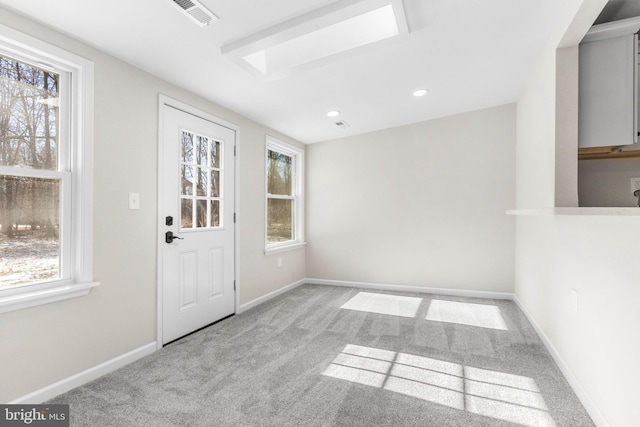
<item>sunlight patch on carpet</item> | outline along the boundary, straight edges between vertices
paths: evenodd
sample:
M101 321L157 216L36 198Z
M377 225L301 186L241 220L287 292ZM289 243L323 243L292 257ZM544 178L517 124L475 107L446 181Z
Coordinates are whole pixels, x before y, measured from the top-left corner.
M477 304L438 300L432 300L429 307L426 319L432 321L452 323L498 330L508 330L503 318L498 307L493 305Z
M417 312L422 301L422 298L408 297L392 295L360 292L340 307L346 309L366 312L412 318L416 316Z
M383 389L451 408L531 427L556 427L555 423L535 381L531 378L519 375L467 366L455 363L411 354L349 344L336 357L323 373L325 376Z

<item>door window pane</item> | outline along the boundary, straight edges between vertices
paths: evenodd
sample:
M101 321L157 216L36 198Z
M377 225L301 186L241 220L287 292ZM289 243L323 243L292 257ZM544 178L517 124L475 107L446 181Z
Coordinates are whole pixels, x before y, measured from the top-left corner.
M220 211L221 213L220 205L221 201L219 200L212 200L210 205L211 211L210 219L211 217L211 222L210 226L212 227L216 227L220 226Z
M193 183L192 185L193 177L193 167L188 165L181 165L181 195L193 195Z
M193 228L193 199L187 199L183 198L181 201L181 228L185 229L186 228Z
M197 190L196 193L197 196L208 196L209 181L208 176L209 173L207 169L199 167L196 167L197 174L196 187Z
M212 141L211 144L211 167L216 168L220 168L221 166L221 143L218 141Z
M208 157L209 145L209 139L205 137L199 135L196 137L197 143L197 156L196 163L199 165L207 166L208 160L207 162Z
M191 164L193 161L193 133L183 131L181 135L181 143L182 141L181 148L182 148L181 153L181 162Z
M60 278L60 239L59 232L60 210L60 180L54 179L0 175L0 253L0 287L39 282Z
M211 193L211 197L220 197L220 171L216 170L212 170L214 171L211 171L211 187L210 185Z
M208 218L207 211L207 200L196 200L196 222L195 227L200 228L208 227L208 223L207 218Z

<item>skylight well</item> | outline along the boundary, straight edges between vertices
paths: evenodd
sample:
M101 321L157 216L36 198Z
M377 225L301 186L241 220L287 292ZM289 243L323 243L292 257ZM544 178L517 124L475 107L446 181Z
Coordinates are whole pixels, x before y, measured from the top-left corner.
M409 35L401 0L342 0L288 21L259 33L222 47L222 52L241 66L260 76L268 78L276 78L284 76L297 69L326 62L348 52L353 53L355 49L363 49L384 41Z

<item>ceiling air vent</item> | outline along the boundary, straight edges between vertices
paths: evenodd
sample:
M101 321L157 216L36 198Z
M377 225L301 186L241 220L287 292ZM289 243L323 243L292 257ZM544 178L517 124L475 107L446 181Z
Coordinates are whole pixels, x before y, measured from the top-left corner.
M343 129L349 128L351 126L345 121L339 121L335 123L337 126Z
M206 26L210 23L220 19L196 0L172 0L174 4L182 10L188 17L201 26Z

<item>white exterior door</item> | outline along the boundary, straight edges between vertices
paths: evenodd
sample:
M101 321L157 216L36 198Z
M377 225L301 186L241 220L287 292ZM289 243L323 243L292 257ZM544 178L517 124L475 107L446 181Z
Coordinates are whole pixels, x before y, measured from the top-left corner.
M228 128L165 105L163 111L159 183L160 187L160 231L159 269L161 276L162 344L167 343L212 323L235 312L234 269L234 157L235 131Z

